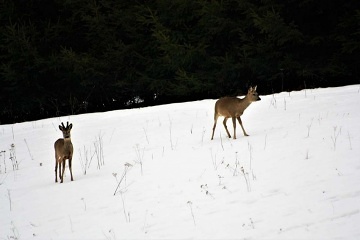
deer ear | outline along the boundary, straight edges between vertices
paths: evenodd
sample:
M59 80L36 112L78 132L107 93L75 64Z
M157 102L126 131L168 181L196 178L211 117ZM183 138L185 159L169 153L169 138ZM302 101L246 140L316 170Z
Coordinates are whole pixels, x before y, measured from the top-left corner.
M71 130L73 125L72 126L72 122L69 126L69 130Z
M63 130L63 129L61 125L59 125L59 128L62 132Z
M256 85L253 90L256 91L257 87L257 85Z

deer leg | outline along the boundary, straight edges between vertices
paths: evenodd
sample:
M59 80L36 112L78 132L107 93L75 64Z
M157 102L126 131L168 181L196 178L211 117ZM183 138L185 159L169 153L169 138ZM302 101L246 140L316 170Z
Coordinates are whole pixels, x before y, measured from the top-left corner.
M59 183L63 183L64 173L65 169L65 165L66 159L63 159L62 164L62 171L61 182Z
M232 119L234 132L233 139L236 139L236 119L234 116Z
M59 179L61 182L62 176L61 178L62 166L62 162L58 162L59 170Z
M55 161L55 182L58 182L57 177L57 173L58 163L59 162Z
M214 121L213 129L212 134L211 140L213 140L215 130L217 122L218 117L219 116L215 114Z
M240 117L237 117L237 119L243 131L244 135L245 136L249 136L246 132L244 128Z
M69 166L71 177L71 181L73 181L72 168L72 160L70 157L69 162Z
M231 136L228 130L226 123L228 119L226 116L223 121L223 124L227 133L229 138L231 138Z

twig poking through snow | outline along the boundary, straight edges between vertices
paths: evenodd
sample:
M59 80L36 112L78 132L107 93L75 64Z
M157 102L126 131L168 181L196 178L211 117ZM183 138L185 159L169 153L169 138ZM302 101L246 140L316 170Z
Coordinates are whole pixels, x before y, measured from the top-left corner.
M2 151L0 151L0 156L4 155L2 156L4 156L4 161L3 159L4 163L4 170L5 172L4 173L8 172L7 171L6 165L5 156L6 151L4 150ZM0 175L2 173L1 168L1 163L0 166Z
M338 176L342 176L343 175L337 168L335 169L338 173Z
M98 169L102 168L100 167L104 165L105 165L104 158L103 146L103 142L101 133L100 131L98 138L95 138L94 146L95 148L95 153L97 158L98 164Z
M5 175L1 174L0 175L1 179L0 177L0 185L2 185L5 181L8 175L9 174L3 174Z
M252 219L250 217L249 221L250 219L250 226L253 228L251 229L255 229L254 223Z
M200 188L204 190L205 190L205 194L213 198L214 199L216 198L207 190L208 188L207 184L203 184L205 185L201 185Z
M236 157L235 162L235 166L233 174L233 176L237 176L238 170L237 172L237 168L239 164L239 162L237 156L237 152L235 152Z
M116 128L114 128L111 134L109 142L111 143L113 135L116 130Z
M219 186L223 185L222 184L221 179L225 178L224 177L220 175L218 175L219 182Z
M18 230L14 224L14 223L12 220L11 223L12 236L8 236L8 239L12 239L16 240L20 239L20 235L18 231Z
M348 138L350 146L350 150L352 150L351 138L349 132L348 133Z
M308 160L309 158L309 150L307 150L306 153L305 159Z
M147 130L144 128L143 128L146 139L148 144L149 144L148 135L147 134Z
M221 146L224 152L224 148L222 138L221 133L220 131L220 136Z
M121 197L122 201L124 214L126 222L130 222L130 213L126 214L127 210L126 212L125 204L123 196L123 192L120 192Z
M270 102L269 109L272 105L275 109L277 108L277 104L276 99L274 93L273 96L271 97L273 97L271 101Z
M140 150L139 144L136 144L135 148L136 156L137 156L137 160L135 160L135 162L140 164L141 170L141 174L143 177L143 160L144 152L145 148L141 149Z
M18 170L19 168L19 164L16 158L16 153L15 144L11 144L11 148L9 149L10 153L10 155L9 159L10 159L12 163L13 171Z
M313 119L312 117L311 122L309 125L307 125L308 132L307 137L309 137L310 131L313 121L314 117Z
M241 167L241 170L243 174L245 181L246 181L247 189L248 192L251 192L251 188L250 183L247 176L248 174L247 172L246 174L243 167Z
M266 149L267 141L267 133L265 136L264 149L265 150Z
M331 137L333 144L334 150L335 152L336 148L337 139L341 131L341 126L337 132L337 126L336 126L332 129L334 129L333 136L331 136Z
M13 142L15 140L14 137L14 129L12 125L12 132Z
M172 121L169 115L169 122L170 124L169 129L169 133L170 139L171 149L174 150L174 147L172 139Z
M147 233L146 228L147 220L148 210L146 210L144 223L143 227L143 231L146 233Z
M217 171L218 166L217 163L216 154L214 155L213 156L212 149L210 149L211 151L210 150L211 154L212 163L215 171L216 169Z
M93 155L89 161L88 154L89 153L85 146L84 145L84 147L83 156L80 149L79 150L80 158L80 162L83 172L84 175L86 175L87 171L88 167L89 168L92 158L95 155L95 151ZM84 161L83 159L84 156ZM91 149L90 150L91 152Z
M187 203L190 209L193 220L194 226L196 226L196 223L193 211L192 207L192 203L193 202L189 201Z
M126 178L126 175L128 171L128 169L132 167L132 165L128 163L126 163L125 166L124 172L120 180L116 189L114 193L114 197L115 196L120 185L124 178Z
M201 139L202 143L202 145L204 141L204 137L206 132L205 128L203 128L202 137L202 141Z
M84 198L81 198L81 200L83 201L84 207L85 212L87 210L86 203Z
M32 156L28 145L26 139L24 139L25 142L30 156L32 161L33 160L34 160L33 156Z
M252 170L252 147L250 143L248 142L249 157L250 165L250 170Z
M70 225L72 234L74 232L73 227L72 219L71 218L69 214Z
M7 190L8 192L9 203L10 211L12 211L12 203L11 198L10 189Z

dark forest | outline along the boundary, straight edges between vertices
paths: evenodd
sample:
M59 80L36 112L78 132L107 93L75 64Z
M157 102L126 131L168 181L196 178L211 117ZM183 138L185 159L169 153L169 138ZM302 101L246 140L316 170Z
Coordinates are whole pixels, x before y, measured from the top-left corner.
M0 0L0 123L4 124L72 114L130 108L243 94L249 86L258 85L259 93L266 94L310 88L358 84L360 79L360 0L341 1L337 0L226 0L222 1L198 0L115 1L111 0Z

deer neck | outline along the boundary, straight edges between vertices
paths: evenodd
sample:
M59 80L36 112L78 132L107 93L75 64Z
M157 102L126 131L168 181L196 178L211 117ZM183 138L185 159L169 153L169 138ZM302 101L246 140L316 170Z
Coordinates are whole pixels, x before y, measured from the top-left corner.
M72 149L72 145L71 138L64 138L64 150L67 151L71 151Z
M242 99L241 99L240 103L242 107L244 110L252 103L247 95Z

